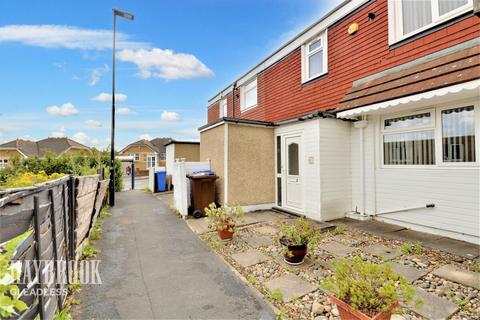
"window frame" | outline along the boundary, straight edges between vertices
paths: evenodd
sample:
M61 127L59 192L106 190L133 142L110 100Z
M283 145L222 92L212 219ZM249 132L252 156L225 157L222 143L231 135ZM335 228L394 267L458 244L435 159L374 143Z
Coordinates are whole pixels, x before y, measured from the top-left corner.
M378 147L379 152L378 159L380 169L392 169L396 168L409 169L417 169L462 168L466 169L480 167L480 103L475 101L475 99L466 99L448 103L438 104L438 105L401 112L387 114L378 117L379 123L377 127ZM466 106L474 106L475 136L475 162L443 162L443 155L441 111ZM384 135L393 134L403 132L424 131L433 128L435 140L435 163L431 165L393 165L384 163ZM434 112L432 122L432 127L429 125L417 126L413 129L409 130L400 129L388 130L384 131L384 120L392 118L422 113L426 112Z
M384 115L380 117L380 122L381 128L380 132L381 158L381 167L384 168L427 168L434 167L437 163L437 133L436 127L437 121L436 112L435 108L430 108L412 111L407 111L399 113L395 113ZM427 131L432 129L434 132L434 142L435 152L434 154L435 160L434 164L423 165L407 164L404 165L400 164L385 164L384 153L384 136L386 135L403 133L412 132L416 132ZM386 130L384 125L386 120L394 118L419 114L427 113L430 112L432 121L430 124L421 125L417 125L409 128L401 128Z
M9 159L7 158L0 158L0 170L3 169L7 168L9 161Z
M389 40L389 45L392 45L438 25L444 22L454 18L460 15L473 10L473 0L468 0L467 4L443 15L440 15L439 10L438 0L431 0L432 22L420 28L403 35L403 23L402 0L388 0L388 18Z
M318 34L313 38L312 38L302 45L301 49L302 61L301 66L302 64L302 83L308 82L322 76L328 73L328 33L327 29ZM323 69L321 73L311 76L309 74L309 57L321 50L323 50ZM310 53L309 48L311 44L321 38L321 46Z
M148 155L147 153L146 164L146 168L148 169L153 167L154 168L157 166L157 154L153 153L149 153ZM153 166L152 166L150 162L152 159L150 158L152 158L154 159L153 164Z
M244 112L252 109L258 106L258 81L257 77L254 77L254 78L243 84L240 88L240 112ZM253 88L248 90L247 89L248 85L249 86L253 84L255 84L256 103L252 105L247 107L245 104L246 102L246 92L254 89Z
M219 118L227 117L228 115L228 110L227 108L228 104L226 96L225 98L220 99L219 104Z

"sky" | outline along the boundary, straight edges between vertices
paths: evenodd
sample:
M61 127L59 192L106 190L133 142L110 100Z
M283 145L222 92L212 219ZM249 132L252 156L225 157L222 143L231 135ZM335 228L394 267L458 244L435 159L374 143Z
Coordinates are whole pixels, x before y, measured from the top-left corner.
M112 7L135 14L134 21L117 19L116 82L116 149L142 138L169 137L180 140L199 140L198 128L207 122L207 101L245 72L338 4L341 0L232 0L94 1L90 0L74 1L16 1L0 1L0 143L19 138L37 140L52 136L67 136L84 144L102 149L110 146L112 63Z

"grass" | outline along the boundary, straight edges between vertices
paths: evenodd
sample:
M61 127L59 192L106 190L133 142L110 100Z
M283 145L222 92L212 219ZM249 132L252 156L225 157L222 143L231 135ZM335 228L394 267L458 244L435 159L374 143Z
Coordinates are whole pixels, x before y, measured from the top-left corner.
M99 253L101 252L101 250L97 248L94 247L90 242L91 241L86 240L87 242L83 249L82 254L82 259L88 259L94 257Z
M347 228L343 227L339 226L341 227L336 227L334 231L333 229L333 235L341 235L345 233L346 229Z
M152 192L150 188L147 186L145 187L144 187L143 191L148 192L152 193L150 192Z
M401 247L401 252L404 254L413 254L418 255L422 254L423 250L423 248L421 242L417 241L414 243L404 243Z
M253 275L248 275L247 280L247 281L253 285L256 285L254 284L258 283L258 279Z
M269 300L275 303L280 303L283 299L283 295L279 288L274 290L269 292L268 291L267 297Z

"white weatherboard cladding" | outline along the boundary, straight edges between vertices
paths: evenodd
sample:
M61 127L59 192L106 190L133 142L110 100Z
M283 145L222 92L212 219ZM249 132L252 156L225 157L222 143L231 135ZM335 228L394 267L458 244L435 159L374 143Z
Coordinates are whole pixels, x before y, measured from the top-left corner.
M168 175L173 175L174 170L175 154L175 144L170 144L166 146L166 170Z
M368 116L368 125L364 130L365 164L365 214L378 214L375 218L382 221L407 227L416 230L454 238L475 243L480 243L480 166L448 166L394 167L382 166L380 125L381 127L381 117L377 115ZM355 128L351 124L351 145L352 200L351 209L361 211L362 204L360 158L360 129ZM386 212L421 207L429 204L435 204L434 208L417 209L384 214Z
M320 119L319 127L320 129L320 139L319 143L320 149L320 182L321 216L322 220L330 220L344 217L345 213L351 210L351 190L352 186L350 169L351 165L350 138L350 123L333 119Z

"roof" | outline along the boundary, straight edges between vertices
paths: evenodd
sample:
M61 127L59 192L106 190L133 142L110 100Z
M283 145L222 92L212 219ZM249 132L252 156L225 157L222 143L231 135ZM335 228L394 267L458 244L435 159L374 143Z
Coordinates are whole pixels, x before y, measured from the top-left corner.
M480 46L477 45L472 47L448 54L426 62L390 73L366 82L361 82L354 84L344 97L335 111L343 111L408 96L433 90L466 82L480 78Z
M162 137L160 138L156 138L151 140L143 139L134 142L128 145L120 151L122 152L128 148L134 146L147 147L151 149L153 151L157 153L164 153L165 151L165 144L172 140L172 138L166 137Z
M41 157L45 155L45 151L49 150L57 154L59 154L71 148L90 150L90 148L73 140L66 137L50 137L45 139L37 141L37 142L29 140L18 139L10 141L0 145L0 149L15 149L19 151L23 154L28 157L36 156Z
M211 104L222 98L226 94L232 90L234 84L241 85L246 82L259 73L281 60L306 42L314 37L332 25L343 19L348 15L368 4L374 0L344 0L344 1L298 34L260 62L218 93L208 101Z
M198 141L182 141L171 139L170 141L165 144L165 147L171 144L200 144L200 142Z

